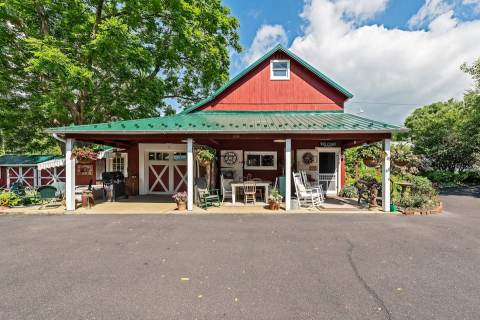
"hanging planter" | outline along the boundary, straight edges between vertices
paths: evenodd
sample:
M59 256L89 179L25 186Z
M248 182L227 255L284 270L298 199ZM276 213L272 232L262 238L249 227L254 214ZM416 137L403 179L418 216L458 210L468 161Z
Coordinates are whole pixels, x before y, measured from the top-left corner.
M196 150L196 158L201 167L207 167L211 164L215 157L215 150L211 148L204 146L202 146Z
M385 158L386 154L379 145L375 144L371 144L373 145L367 145L363 146L359 149L358 154L359 158L361 158L364 164L369 167L378 167L383 159Z
M75 159L80 163L89 163L93 161L97 160L98 156L97 151L96 153L93 149L86 147L76 147L72 149L71 158L71 159Z
M363 162L367 167L377 167L379 165L379 161L377 159L371 158L365 158L364 157Z

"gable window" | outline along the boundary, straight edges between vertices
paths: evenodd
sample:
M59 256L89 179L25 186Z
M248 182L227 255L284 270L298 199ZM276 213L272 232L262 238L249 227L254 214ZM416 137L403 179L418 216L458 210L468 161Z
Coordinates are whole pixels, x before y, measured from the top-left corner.
M257 151L245 151L245 159L246 159L244 167L245 169L256 170L277 170L277 152Z
M270 63L270 79L273 80L289 80L290 78L290 61L288 60L271 60Z

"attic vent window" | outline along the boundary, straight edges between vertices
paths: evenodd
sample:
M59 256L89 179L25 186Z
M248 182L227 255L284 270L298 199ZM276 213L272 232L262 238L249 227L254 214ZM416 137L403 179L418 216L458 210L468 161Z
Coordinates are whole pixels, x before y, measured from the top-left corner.
M290 78L290 61L288 60L271 60L270 63L270 79L273 80L289 80Z

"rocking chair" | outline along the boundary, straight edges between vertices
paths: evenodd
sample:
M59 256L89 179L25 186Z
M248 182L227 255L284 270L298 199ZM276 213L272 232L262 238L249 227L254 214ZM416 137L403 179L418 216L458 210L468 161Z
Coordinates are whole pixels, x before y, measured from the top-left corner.
M323 193L321 188L309 187L308 189L304 184L300 173L293 173L293 177L296 193L298 203L299 207L310 208L318 208L323 202Z
M221 203L219 194L218 189L214 189L210 190L208 189L207 182L205 178L197 178L196 181L196 190L197 190L199 206L204 209L206 209L211 206L215 206L219 207Z

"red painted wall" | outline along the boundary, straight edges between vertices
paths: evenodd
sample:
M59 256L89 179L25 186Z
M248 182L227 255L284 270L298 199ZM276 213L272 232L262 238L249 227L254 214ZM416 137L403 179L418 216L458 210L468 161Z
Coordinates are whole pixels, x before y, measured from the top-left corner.
M96 161L87 161L89 162L85 162L85 164L88 164L93 166L93 173L90 175L79 175L78 169L80 164L76 164L75 174L76 172L75 183L77 185L88 185L91 180L93 185L94 184L96 183Z
M0 188L5 187L6 187L7 183L7 179L6 168L4 167L0 167Z
M335 89L298 63L290 58L282 52L277 52L258 66L252 70L245 76L227 89L218 97L200 108L200 110L219 110L238 111L261 110L265 111L328 110L342 110L346 97ZM290 80L270 80L270 59L289 59L291 65Z

